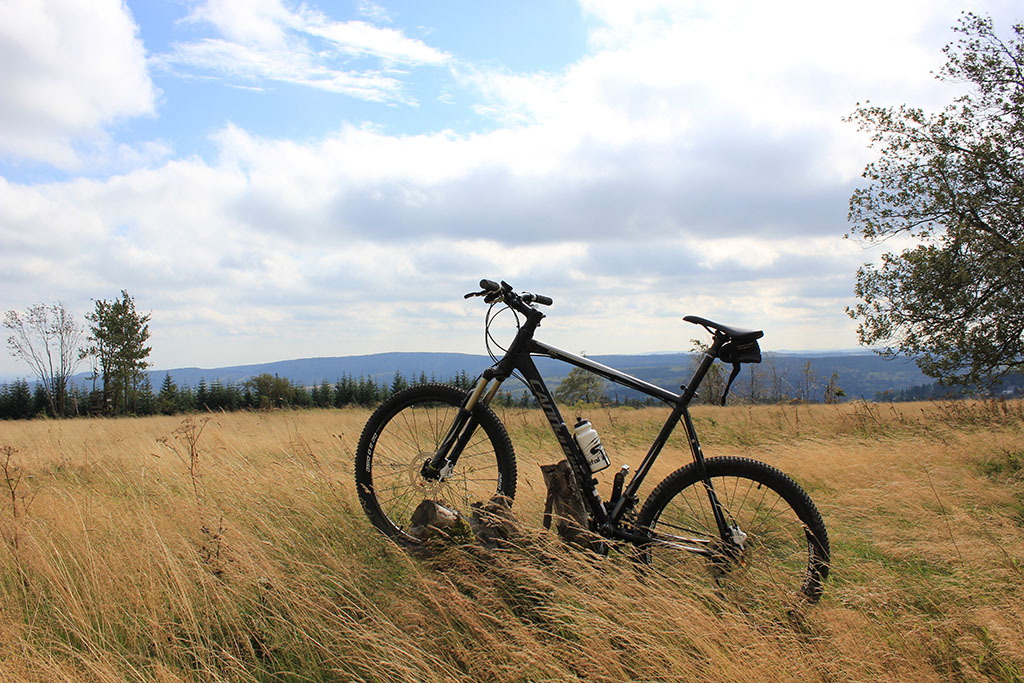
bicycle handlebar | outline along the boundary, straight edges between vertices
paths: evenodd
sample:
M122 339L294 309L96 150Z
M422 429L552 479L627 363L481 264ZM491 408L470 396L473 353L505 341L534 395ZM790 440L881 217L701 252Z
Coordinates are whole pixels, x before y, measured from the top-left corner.
M487 303L495 303L502 300L507 305L522 312L522 308L532 309L532 304L537 304L549 306L553 304L553 299L547 296L523 291L521 294L516 294L511 285L504 281L499 283L483 278L480 282L481 291L468 293L464 298L469 298L482 295Z

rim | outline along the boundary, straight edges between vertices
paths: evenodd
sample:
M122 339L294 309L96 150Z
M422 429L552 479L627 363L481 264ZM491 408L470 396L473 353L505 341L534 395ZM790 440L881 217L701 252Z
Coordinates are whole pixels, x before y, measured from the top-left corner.
M672 498L650 527L655 541L648 549L648 561L661 572L676 576L710 574L723 595L744 600L761 600L767 598L816 598L818 582L810 564L813 548L809 530L782 496L768 485L748 478L731 476L712 476L714 488L730 525L735 525L744 535L741 548L727 548L721 540L706 491L700 482L688 486Z
M478 426L450 476L445 481L429 481L420 474L423 463L436 451L458 411L458 406L436 401L412 402L401 407L392 414L377 435L370 458L370 475L376 503L384 517L401 533L408 532L413 511L423 500L433 500L465 517L472 503L485 502L500 491L501 477L496 453L483 426Z

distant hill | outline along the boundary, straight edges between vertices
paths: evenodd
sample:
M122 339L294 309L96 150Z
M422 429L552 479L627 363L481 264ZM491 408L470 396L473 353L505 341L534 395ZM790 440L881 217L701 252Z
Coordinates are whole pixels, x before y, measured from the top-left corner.
M325 380L332 382L344 376L372 378L379 383L391 381L397 371L407 378L419 377L421 373L439 380L452 378L462 370L475 376L492 363L486 356L452 353L400 353L396 352L354 356L295 359L258 364L211 368L198 368L194 367L155 371L150 371L151 382L156 388L168 372L176 383L196 386L202 378L207 382L241 383L260 374L280 375L301 386L314 386Z
M844 400L867 399L924 400L943 396L950 393L922 373L912 361L905 359L887 359L865 351L839 351L815 353L766 352L762 364L745 366L732 389L736 396L748 395L752 371L760 395L790 398L801 396L809 378L811 400L822 401L824 388L835 372L837 386L843 390ZM353 356L309 358L214 368L189 367L148 371L153 390L158 390L166 374L170 374L176 384L195 387L201 382L240 385L260 374L279 375L301 386L311 387L325 380L332 384L344 376L373 379L378 384L389 385L397 371L409 382L424 377L437 381L447 381L462 373L475 377L493 363L488 357L479 354L406 352L392 352ZM594 355L592 359L677 393L692 372L695 355L684 353ZM553 390L572 367L551 359L537 358L538 369ZM1007 376L998 392L1006 396L1024 395L1024 375ZM606 394L621 401L643 398L639 393L608 383ZM509 381L502 388L517 396L523 389L521 383ZM76 385L87 386L91 383L86 372L72 378ZM0 378L0 384L11 384L17 377Z
M325 380L332 383L343 376L371 378L380 384L389 384L397 371L410 380L421 376L441 381L453 378L462 371L474 377L493 362L482 354L396 352L353 356L297 359L258 364L213 368L180 368L150 371L151 384L157 389L168 372L177 384L196 386L202 379L207 383L240 384L261 373L276 374L302 386L313 386ZM757 381L766 392L772 382L784 396L798 396L804 385L809 362L813 398L820 400L824 385L835 372L847 399L862 398L872 399L884 392L891 394L931 383L911 361L885 359L873 354L856 353L803 354L795 353L767 353L762 364L745 366L733 390L743 394L749 389L750 371L755 372ZM610 355L591 356L597 361L673 391L688 379L694 363L692 354L662 354ZM536 363L552 389L572 367L550 359L539 358ZM607 393L622 400L641 397L637 393L608 383ZM516 394L521 384L509 381L504 387ZM78 376L75 381L84 382L84 376Z

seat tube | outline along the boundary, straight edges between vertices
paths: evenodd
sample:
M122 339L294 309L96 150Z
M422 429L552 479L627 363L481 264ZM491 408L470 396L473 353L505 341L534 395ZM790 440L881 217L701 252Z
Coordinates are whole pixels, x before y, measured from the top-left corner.
M722 539L729 540L729 526L706 469L705 461L693 423L688 409L684 407L682 416L691 452L709 497L709 501Z

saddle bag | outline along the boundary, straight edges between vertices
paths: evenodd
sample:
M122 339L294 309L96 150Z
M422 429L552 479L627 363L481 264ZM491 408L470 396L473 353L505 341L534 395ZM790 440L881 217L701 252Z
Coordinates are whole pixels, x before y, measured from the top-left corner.
M745 363L760 363L762 359L761 353L758 342L756 339L740 343L733 339L726 342L719 351L718 358L724 362L736 364Z
M721 399L721 405L726 405L726 398L733 382L740 371L741 363L760 363L762 359L760 348L756 339L740 342L734 339L725 342L719 350L718 357L721 361L734 365Z

